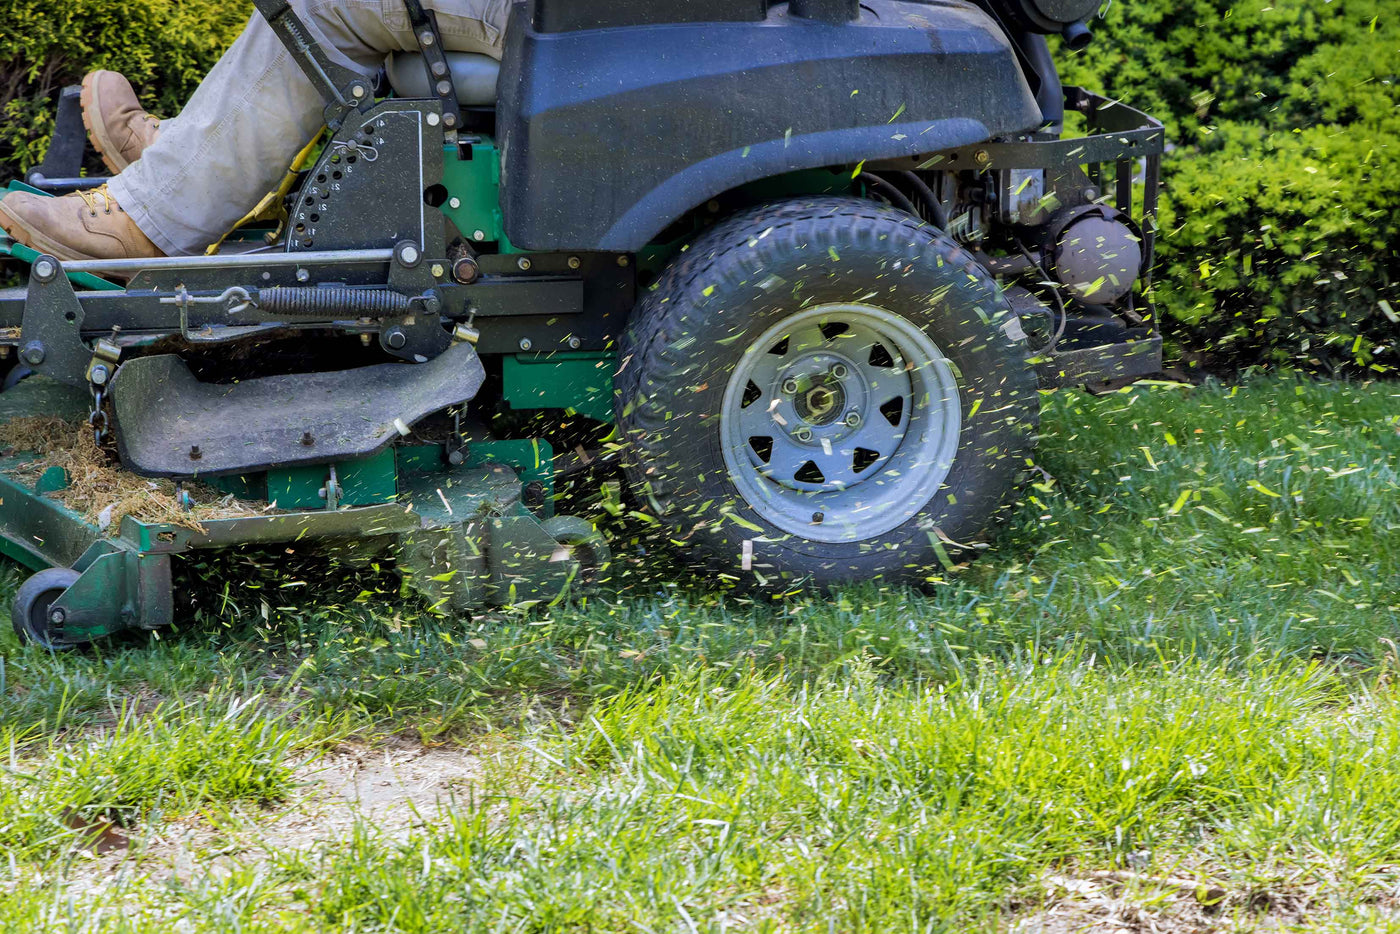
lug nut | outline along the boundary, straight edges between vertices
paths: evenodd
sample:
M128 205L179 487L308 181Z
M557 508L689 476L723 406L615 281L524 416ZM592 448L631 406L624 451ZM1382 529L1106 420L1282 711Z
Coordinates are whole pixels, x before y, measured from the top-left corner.
M803 427L796 430L793 435L796 440L803 443L812 441L813 433L810 428Z
M799 390L799 385L797 380L789 378L783 382L781 388L783 393L787 395L795 395Z
M852 410L846 414L844 421L847 426L853 428L859 427L862 422L862 418L858 411Z
M831 367L830 372L830 376L837 380L844 380L848 375L848 370L845 365L838 363Z

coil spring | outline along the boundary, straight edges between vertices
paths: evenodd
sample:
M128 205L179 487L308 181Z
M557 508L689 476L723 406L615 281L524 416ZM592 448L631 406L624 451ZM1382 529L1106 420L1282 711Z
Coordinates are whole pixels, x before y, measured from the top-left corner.
M363 317L403 316L409 312L411 304L409 297L388 289L374 288L324 287L310 288L281 287L259 290L254 300L261 312L275 315L302 316L337 315Z

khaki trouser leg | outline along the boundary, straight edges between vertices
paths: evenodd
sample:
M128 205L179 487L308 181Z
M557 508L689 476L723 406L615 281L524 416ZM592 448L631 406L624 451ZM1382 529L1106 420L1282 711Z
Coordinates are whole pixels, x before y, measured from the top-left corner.
M256 14L239 38L206 77L179 116L163 122L158 140L110 183L110 191L143 232L169 256L202 252L278 184L290 162L321 126L324 102L267 23ZM418 49L401 0L293 0L292 7L318 36L324 50L335 61L370 77L390 51ZM499 56L509 0L425 0L424 6L435 10L446 49Z

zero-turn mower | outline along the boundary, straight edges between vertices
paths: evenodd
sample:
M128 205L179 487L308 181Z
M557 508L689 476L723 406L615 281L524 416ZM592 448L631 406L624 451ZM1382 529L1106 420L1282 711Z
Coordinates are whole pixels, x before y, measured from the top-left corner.
M431 14L407 2L421 52L391 55L377 83L334 64L284 0L255 1L326 100L326 134L272 204L276 219L243 226L204 256L65 262L1 239L0 250L29 265L25 285L0 293L0 345L7 370L0 398L0 551L36 571L15 596L13 623L24 638L56 648L173 621L172 564L191 552L248 544L302 543L388 554L427 598L455 611L553 598L608 563L608 547L587 520L553 514L558 476L620 461L630 493L717 572L773 588L867 580L919 582L972 553L1012 501L1033 449L1041 389L1120 384L1161 370L1161 341L1149 296L1162 125L1131 107L1060 83L1046 37L1080 48L1100 0L533 0L514 4L502 60L444 52ZM67 416L82 422L87 457L142 488L168 490L176 509L75 507L75 455L55 459L42 427ZM101 182L80 176L83 134L75 87L62 96L47 160L13 189L59 193Z

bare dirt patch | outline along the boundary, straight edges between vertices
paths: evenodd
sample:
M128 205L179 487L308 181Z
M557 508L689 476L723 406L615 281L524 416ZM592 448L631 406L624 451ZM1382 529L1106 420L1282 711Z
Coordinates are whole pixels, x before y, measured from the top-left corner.
M140 831L114 845L110 840L88 852L87 872L80 866L74 868L94 883L130 874L187 879L233 860L246 864L272 852L302 849L343 839L357 823L367 824L389 839L406 836L415 826L441 819L445 811L467 806L474 786L479 785L482 773L480 755L461 747L386 746L382 747L343 747L297 769L298 787L279 808L253 811L239 810L166 823Z
M1074 874L1052 874L1044 877L1045 897L1039 906L1015 919L1010 927L1011 934L1215 934L1288 930L1310 918L1315 910L1310 898L1304 894L1234 891L1226 884L1206 879L1128 872L1103 871Z

